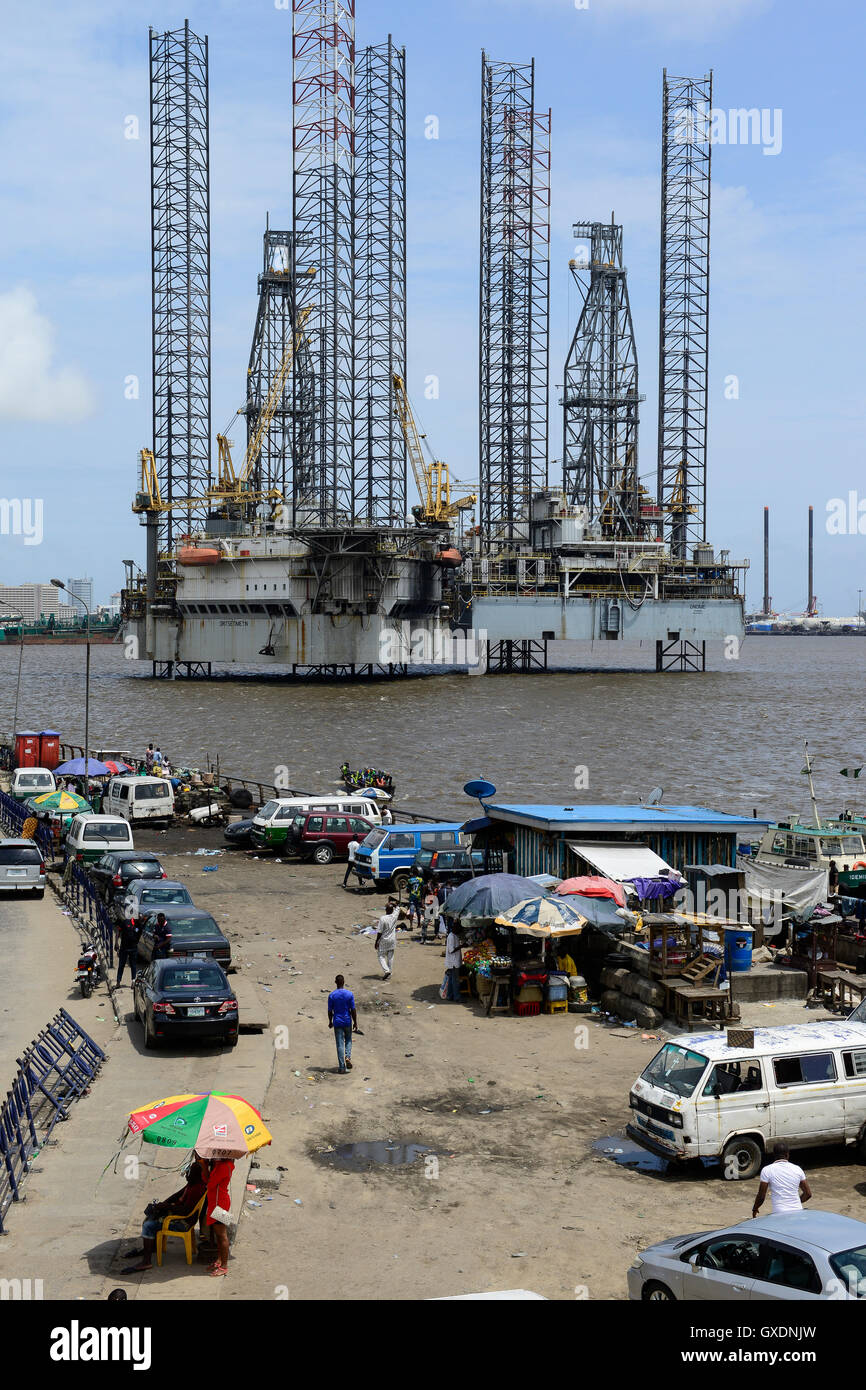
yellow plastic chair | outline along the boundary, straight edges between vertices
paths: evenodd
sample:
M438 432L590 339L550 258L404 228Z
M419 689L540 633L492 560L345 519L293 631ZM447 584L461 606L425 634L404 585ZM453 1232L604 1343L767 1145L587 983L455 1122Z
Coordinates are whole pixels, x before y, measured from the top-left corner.
M164 1218L162 1226L156 1236L156 1254L158 1266L162 1267L165 1244L168 1237L173 1236L183 1239L187 1264L191 1266L196 1250L195 1230L201 1210L206 1200L206 1192L191 1213L183 1215L168 1215Z

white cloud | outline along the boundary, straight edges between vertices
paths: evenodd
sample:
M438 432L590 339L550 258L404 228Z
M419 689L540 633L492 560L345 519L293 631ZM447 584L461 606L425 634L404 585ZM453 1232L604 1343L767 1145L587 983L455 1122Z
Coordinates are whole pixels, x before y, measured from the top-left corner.
M85 375L75 366L58 366L55 362L55 329L50 320L40 312L34 294L23 286L0 295L0 418L15 420L68 422L80 420L91 414L94 408L93 391Z

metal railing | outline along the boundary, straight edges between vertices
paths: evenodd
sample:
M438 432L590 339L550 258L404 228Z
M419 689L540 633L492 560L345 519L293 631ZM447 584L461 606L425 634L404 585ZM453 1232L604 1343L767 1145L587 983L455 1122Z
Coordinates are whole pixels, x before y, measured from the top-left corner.
M42 1148L49 1143L56 1122L69 1118L69 1104L84 1095L96 1076L106 1055L65 1010L61 1009L49 1025L44 1027L18 1060L18 1069L5 1099L0 1106L0 1235L5 1233L3 1217L9 1206L23 1200L21 1187Z
M13 837L19 837L24 824L31 814L24 806L7 793L0 791L0 823L4 830L10 831ZM54 858L55 843L52 831L40 823L33 838L47 860Z
M79 926L91 935L102 959L103 968L107 973L114 964L114 938L116 929L105 904L99 896L94 884L78 864L74 863L65 870L62 892L65 899L75 915Z

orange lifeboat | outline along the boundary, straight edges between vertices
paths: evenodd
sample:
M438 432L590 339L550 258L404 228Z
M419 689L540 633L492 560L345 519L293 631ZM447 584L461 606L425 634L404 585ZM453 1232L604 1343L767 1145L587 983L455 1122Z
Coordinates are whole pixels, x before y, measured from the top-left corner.
M437 557L439 563L446 566L455 567L462 563L463 558L459 550L453 547L441 550Z
M186 546L179 549L177 558L179 564L188 566L217 564L221 559L221 552L216 548L192 546Z

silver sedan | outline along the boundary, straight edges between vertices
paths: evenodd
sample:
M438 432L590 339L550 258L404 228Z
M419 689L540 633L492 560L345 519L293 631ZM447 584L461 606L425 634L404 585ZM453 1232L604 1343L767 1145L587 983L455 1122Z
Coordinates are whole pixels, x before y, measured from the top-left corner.
M638 1255L627 1276L630 1299L652 1301L797 1300L866 1298L866 1223L831 1213L805 1209L794 1212L758 1217L721 1230L675 1237L650 1247Z
M118 915L124 922L137 922L150 913L161 910L167 904L187 905L192 906L193 900L186 886L178 881L145 879L134 879L129 884L122 903L118 905Z

